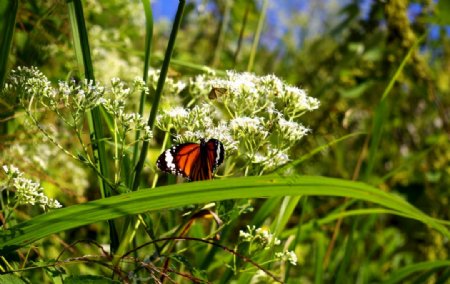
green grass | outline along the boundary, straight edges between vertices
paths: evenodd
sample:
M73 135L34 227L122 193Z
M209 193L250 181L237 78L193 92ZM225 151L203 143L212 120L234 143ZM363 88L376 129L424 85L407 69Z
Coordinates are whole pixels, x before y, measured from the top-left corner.
M257 269L234 254L240 252L237 233L247 225L268 229L284 242L285 247L307 258L299 265L267 263L274 251L267 251L249 257L268 271L278 270L288 284L304 280L316 283L365 283L369 282L398 283L448 282L450 273L446 240L450 237L447 204L448 179L445 175L448 163L448 136L430 131L441 121L444 130L448 127L445 68L448 56L428 63L432 73L421 65L419 49L424 42L430 45L426 33L406 47L403 43L393 48L378 45L386 38L396 41L383 30L347 38L339 29L350 33L355 30L350 17L333 30L340 39L330 44L331 35L305 42L299 49L286 38L272 51L259 43L267 26L268 1L241 4L229 1L208 17L216 20L217 30L211 33L212 25L201 25L195 31L189 23L197 21L192 4L181 0L166 44L158 23L153 23L151 1L141 1L145 35L141 50L132 50L111 40L108 44L124 54L133 53L142 57L142 80L147 83L151 63L161 70L156 90L148 96L142 93L136 106L137 112L147 118L152 129L161 106L166 79L171 76L187 76L212 72L223 77L226 68L279 74L296 85L305 84L312 94L325 102L321 114L310 122L313 132L311 140L295 147L295 160L275 170L271 175L252 177L226 177L210 181L142 188L155 175L152 159L170 140L171 133L166 132L161 146L162 135L156 131L154 141L135 144L126 149L119 183L115 189L105 180L112 177L109 136L115 131L107 112L97 107L86 113L90 143L99 174L97 178L98 186L91 186L88 198L101 198L34 216L38 211L19 210L21 222L11 224L0 232L0 273L12 273L34 282L41 274L32 275L40 267L48 282L61 283L67 275L102 274L114 279L108 270L88 261L85 266L77 263L76 255L95 255L98 251L70 244L80 240L79 235L69 238L75 228L84 233L95 228L94 244L110 243L112 254L98 263L132 272L143 262L160 265L153 257L163 252L160 259L169 268L213 281L249 283ZM14 29L19 43L28 27L42 27L46 38L52 35L46 25L54 21L57 27L63 17L53 17L53 5L45 11L45 21L22 18L16 24L19 2L13 0L0 3L0 83L2 88L13 58L15 65L26 52L23 44L14 46ZM88 33L89 25L102 17L107 31L109 18L83 8L82 0L70 0L65 3L80 77L95 81L95 73ZM193 218L202 206L211 202L228 224L222 228L209 217ZM65 263L54 263L58 237L69 244L65 249L76 256ZM220 228L221 238L201 247L196 241L180 247L175 239L190 235L199 240L211 237ZM357 128L343 124L353 113L362 114L363 123L353 121ZM251 199L255 212L244 214L239 211ZM16 276L0 274L0 281L20 281ZM1 139L24 134L4 132L2 127ZM350 5L340 13L351 16L355 8ZM135 257L135 262L121 262L124 254ZM31 10L38 15L40 5L30 1ZM291 174L301 171L334 177ZM412 153L404 158L399 146L404 146ZM37 176L55 178L52 169ZM165 45L164 56L151 51ZM54 42L63 41L66 31L54 37ZM186 281L187 277L172 275L175 282ZM203 42L203 38L217 42L213 48ZM441 15L447 12L443 1L439 1ZM144 250L141 245L157 243L152 249ZM432 108L436 112L425 113L424 105ZM351 177L365 182L350 181L341 176ZM163 265L154 271L164 275ZM144 164L151 169L151 173L143 172ZM240 168L234 168L235 175L240 175ZM144 111L145 107L152 108L147 115ZM239 29L239 41L234 37ZM56 73L56 79L66 76ZM411 105L405 112L404 104ZM175 183L171 176L168 183ZM291 175L280 175L290 171Z
M395 194L387 193L363 183L330 178L305 176L299 177L265 176L261 177L232 178L221 180L181 184L137 191L68 207L38 216L28 221L19 224L0 234L0 249L7 252L17 249L49 235L85 225L107 220L150 211L155 211L208 202L232 199L253 198L263 198L281 196L335 196L353 198L362 200L386 207L391 213L425 223L445 236L450 238L450 233L441 222L425 214Z

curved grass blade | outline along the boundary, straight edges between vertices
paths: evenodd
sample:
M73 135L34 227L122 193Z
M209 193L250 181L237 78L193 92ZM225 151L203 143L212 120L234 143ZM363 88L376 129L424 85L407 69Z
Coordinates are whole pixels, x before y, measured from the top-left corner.
M332 146L333 145L346 140L355 136L366 134L368 134L364 132L354 132L331 141L327 144L321 145L310 151L306 154L302 156L298 159L284 165L274 171L276 173L280 173L290 168L292 168L311 158L313 156L319 153Z
M41 215L12 227L8 230L0 232L0 251L9 251L20 248L49 235L85 225L148 211L153 211L221 200L248 198L263 198L279 196L335 196L359 199L383 206L406 217L420 221L440 232L448 238L450 233L439 221L425 214L401 198L394 194L382 191L364 183L331 178L312 176L302 176L286 177L271 175L273 176L245 177L187 183L137 191L72 206Z

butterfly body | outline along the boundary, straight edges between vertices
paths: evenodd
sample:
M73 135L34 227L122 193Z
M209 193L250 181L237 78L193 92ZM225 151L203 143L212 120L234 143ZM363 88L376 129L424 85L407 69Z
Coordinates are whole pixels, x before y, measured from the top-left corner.
M191 181L212 179L215 169L224 161L224 148L222 143L216 139L210 139L207 141L201 138L200 144L194 143L187 143L176 145L165 151L160 155L157 161L157 166L160 170L177 175L181 175Z

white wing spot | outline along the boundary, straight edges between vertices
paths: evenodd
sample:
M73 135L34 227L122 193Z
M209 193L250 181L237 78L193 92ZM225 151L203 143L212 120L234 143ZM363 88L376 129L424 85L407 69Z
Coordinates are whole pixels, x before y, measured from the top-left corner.
M220 159L221 149L221 148L219 144L219 143L216 142L216 159L215 164L217 167Z
M171 151L166 151L165 154L165 161L168 168L172 171L174 171L176 166L175 165L173 162L174 157L173 156L170 152Z

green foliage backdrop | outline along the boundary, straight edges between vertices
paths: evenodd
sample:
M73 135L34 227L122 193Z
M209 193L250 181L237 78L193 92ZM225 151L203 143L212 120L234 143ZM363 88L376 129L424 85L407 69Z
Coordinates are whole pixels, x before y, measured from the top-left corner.
M334 5L334 1L249 1L212 0L174 1L169 19L151 10L164 4L149 1L78 1L27 1L9 0L0 2L0 163L9 167L9 181L13 180L10 165L16 165L24 175L41 184L36 196L48 196L47 205L31 206L16 203L21 193L17 186L11 191L7 172L1 172L0 249L0 281L59 283L99 282L159 283L269 283L276 282L299 283L447 283L450 277L448 242L450 169L450 54L448 1L349 1ZM312 130L286 147L290 160L271 167L259 164L249 150L254 142L229 143L225 160L214 180L188 183L160 172L154 164L159 154L172 143L184 141L186 133L200 129L163 123L156 115L170 116L174 106L182 107L190 115L197 113L202 135L238 118L226 102L235 96L232 89L216 88L220 82L247 71L256 74L245 78L263 83L271 73L282 79L284 89L306 90L308 96L320 100L320 107L302 111L301 123L284 113L292 104L277 109L285 119ZM70 91L70 103L52 106L40 97L42 90L13 88L19 66L36 66L51 85ZM283 137L283 130L278 130L268 102L255 101L254 106L264 106L251 114L267 120L267 135L259 140L267 142L260 152L268 153ZM76 116L62 110L74 102L79 91L100 95L111 104L93 103ZM129 110L143 117L133 124L118 110ZM60 117L73 119L76 136ZM207 99L212 87L218 91L215 98ZM65 208L52 209L56 198ZM266 98L279 99L284 96L275 92ZM253 101L245 100L242 105L253 105ZM106 86L103 93L96 83ZM205 103L214 107L206 112Z

